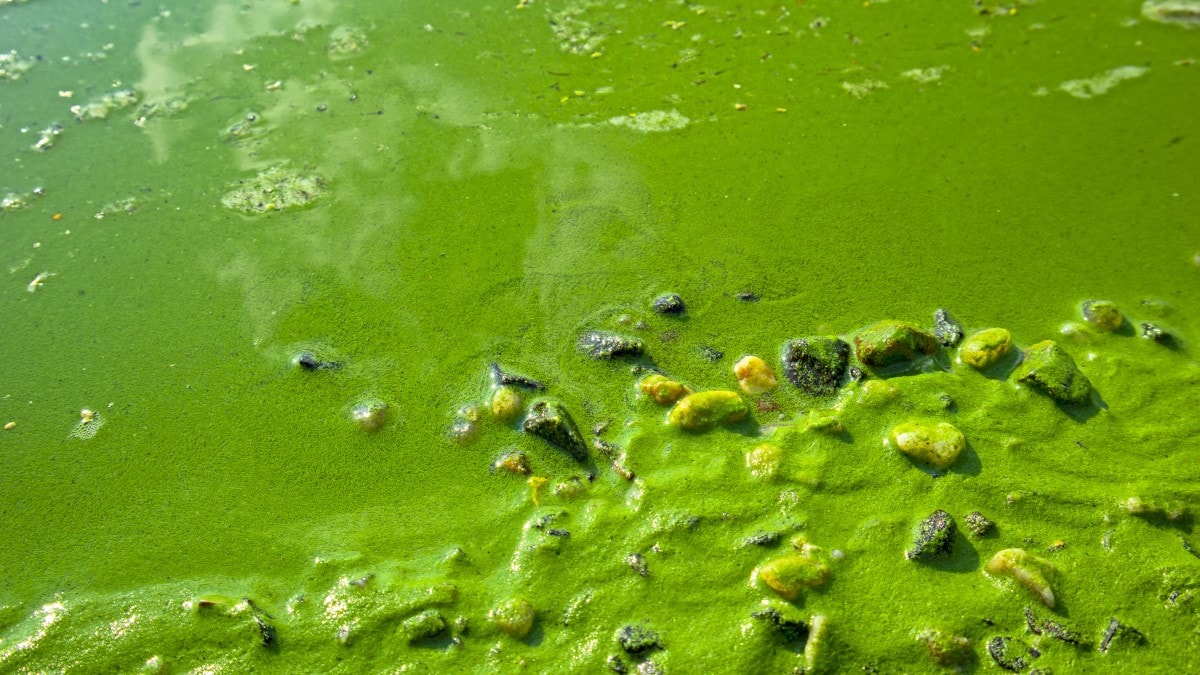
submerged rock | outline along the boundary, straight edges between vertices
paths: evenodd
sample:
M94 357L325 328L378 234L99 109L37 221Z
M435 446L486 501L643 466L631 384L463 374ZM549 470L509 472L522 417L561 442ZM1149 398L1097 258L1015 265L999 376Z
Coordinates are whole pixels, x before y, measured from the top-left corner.
M947 556L952 553L956 531L956 524L953 518L948 512L939 509L923 520L916 529L913 544L906 552L905 556L908 560L927 561L937 557Z
M291 358L292 363L302 369L310 372L320 370L340 370L342 363L321 358L312 352L306 350L297 353Z
M752 477L760 479L771 478L775 476L782 462L783 454L782 449L772 444L763 444L757 446L746 454L746 466Z
M949 423L930 424L918 422L907 422L896 426L889 432L889 441L902 453L917 461L921 461L940 469L947 469L957 460L966 447L966 439L958 429Z
M748 355L740 359L733 367L733 371L738 380L739 386L745 393L752 395L762 394L771 391L777 386L778 382L776 375L767 363L758 356Z
M541 382L525 376L516 374L510 373L502 369L498 363L492 362L489 367L489 374L492 380L493 385L497 387L506 386L518 387L535 391L540 391L545 389L545 384Z
M809 627L802 619L786 617L780 610L773 607L768 608L751 613L752 618L767 622L772 625L779 636L786 643L803 643L809 634Z
M410 644L425 639L435 637L445 630L446 624L444 617L437 610L425 610L403 621L400 625L400 632Z
M583 332L578 341L578 346L588 356L595 359L610 359L629 356L642 356L645 351L644 343L639 339L607 331L596 331Z
M916 639L925 643L935 664L942 666L951 666L964 665L970 661L973 655L967 638L933 629L926 629L917 634Z
M658 633L644 624L627 624L617 630L615 636L618 643L624 651L630 654L637 655L656 649L662 649L662 644Z
M964 333L962 325L944 308L938 308L934 314L934 335L939 343L945 347L954 347L963 339Z
M639 389L657 403L661 405L668 405L687 395L692 393L690 389L683 385L660 374L649 374L638 383Z
M986 569L990 573L1010 577L1029 590L1048 607L1053 608L1055 604L1055 597L1047 577L1055 568L1048 562L1029 553L1023 549L1012 548L999 551L988 562Z
M1127 642L1133 644L1143 644L1146 640L1145 635L1135 628L1125 624L1112 616L1103 632L1101 638L1098 649L1102 653L1107 653L1113 645L1114 641L1119 637L1121 642Z
M1011 332L1002 328L989 328L974 333L961 344L959 355L961 360L971 366L978 369L986 369L997 363L1011 352L1012 344Z
M1054 341L1046 340L1031 346L1026 354L1024 362L1013 372L1012 377L1019 382L1029 384L1053 399L1062 403L1083 404L1090 400L1092 385L1086 376L1079 370L1071 356L1057 345Z
M826 565L812 556L801 553L794 553L770 560L759 568L756 573L757 578L782 597L788 600L795 600L805 588L821 588L826 582L830 572Z
M532 628L535 618L536 612L532 604L522 598L511 598L489 611L487 618L498 629L518 639L522 639L526 637Z
M1100 300L1098 301L1088 301L1083 303L1081 308L1084 319L1099 328L1106 331L1115 331L1121 328L1124 322L1124 318L1116 305L1109 301Z
M849 356L849 344L837 337L813 337L793 340L784 345L782 357L785 375L792 384L811 396L826 396L835 392L839 387L847 368Z
M377 431L385 424L389 416L389 407L387 403L378 399L367 399L354 405L349 413L353 422L366 431Z
M987 643L987 650L989 655L1001 669L1018 672L1024 669L1027 664L1025 656L1029 655L1029 647L1019 640L1004 636L998 636L990 639Z
M931 334L924 330L903 322L887 320L876 323L860 332L855 338L856 354L861 362L871 367L882 368L913 360L921 356L934 354L938 348L938 340Z
M1141 325L1142 337L1152 340L1160 344L1171 346L1174 342L1174 337L1169 333L1159 326L1150 322L1143 322Z
M730 424L746 419L749 414L749 408L736 392L719 390L693 393L679 400L668 414L668 425L691 431L702 431L720 424Z
M493 417L502 422L508 422L514 420L521 412L523 403L521 397L513 387L507 386L500 386L493 391L490 402L490 409Z
M972 511L966 515L965 520L968 529L974 537L978 538L983 537L990 533L995 527L995 523L978 511Z
M587 447L575 422L566 409L558 402L542 400L533 404L528 414L522 423L522 429L556 447L580 462L587 460Z
M684 313L686 308L683 299L677 294L671 293L658 296L652 301L652 310L660 314L679 315Z

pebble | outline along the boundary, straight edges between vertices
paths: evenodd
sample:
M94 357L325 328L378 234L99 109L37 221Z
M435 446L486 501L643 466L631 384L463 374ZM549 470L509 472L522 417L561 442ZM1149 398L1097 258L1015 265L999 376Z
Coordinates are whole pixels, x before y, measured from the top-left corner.
M999 551L987 562L986 570L993 574L1007 576L1013 579L1029 590L1048 607L1053 608L1055 604L1055 596L1046 575L1054 571L1054 567L1048 562L1029 553L1023 549L1012 548Z
M926 629L917 634L917 640L925 643L935 664L942 666L950 666L963 665L971 661L973 655L968 638L932 629Z
M983 537L990 533L995 527L995 523L978 511L972 511L965 516L965 521L968 529L974 537L978 538Z
M514 388L507 386L500 386L493 391L490 402L490 409L493 417L502 422L509 422L515 419L522 410L523 403L520 395Z
M767 363L758 356L748 355L740 359L733 367L733 371L738 380L739 386L746 394L755 395L766 393L776 388L778 384L776 375Z
M641 380L638 385L639 389L657 403L661 405L670 405L679 399L692 393L690 389L683 385L660 374L650 374Z
M788 600L796 600L804 589L822 587L828 579L829 569L825 564L810 556L801 554L789 554L769 561L757 569L756 577L782 597Z
M1102 300L1084 302L1081 308L1084 319L1095 326L1106 331L1116 331L1123 325L1124 319L1118 307L1113 302Z
M361 428L368 431L377 431L385 424L389 415L389 407L386 402L376 399L371 399L360 402L352 407L350 415L352 420Z
M978 369L985 369L997 363L1011 352L1012 346L1012 336L1008 330L1001 328L989 328L974 333L963 342L958 355L962 361Z
M924 462L939 469L948 469L959 457L966 447L966 440L963 434L953 425L944 422L938 423L906 422L894 427L889 434L889 442L900 451L914 460Z
M522 598L512 598L503 602L488 613L488 621L501 631L519 639L525 638L531 630L536 616L536 611L532 604Z
M763 444L757 446L746 454L746 466L752 477L760 479L767 479L775 476L781 464L783 455L782 449L772 444Z

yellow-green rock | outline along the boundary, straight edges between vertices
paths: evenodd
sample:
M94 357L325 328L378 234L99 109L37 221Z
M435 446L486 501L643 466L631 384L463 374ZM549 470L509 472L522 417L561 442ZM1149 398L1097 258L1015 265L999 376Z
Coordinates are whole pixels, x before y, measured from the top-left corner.
M761 479L771 478L776 475L782 462L783 452L778 446L771 444L762 444L749 451L746 455L746 466L752 476Z
M734 423L745 419L749 413L748 407L736 392L720 390L692 393L677 402L668 414L668 425L691 431L702 431L717 425Z
M869 366L879 368L886 367L912 360L922 356L934 354L938 348L938 343L935 337L927 331L907 323L889 320L879 322L862 330L854 339L856 354L861 362Z
M1116 331L1123 325L1124 319L1118 307L1111 301L1099 300L1084 302L1082 306L1082 313L1085 319L1096 327L1106 331Z
M825 584L829 575L829 569L824 563L812 557L801 554L790 554L768 561L757 570L757 578L782 597L788 600L795 600L805 588L816 588Z
M490 402L490 409L492 414L496 419L506 422L514 420L521 413L523 404L519 394L513 387L501 386L494 389Z
M741 389L747 394L754 395L765 393L775 389L778 383L777 376L766 362L758 356L750 355L743 357L732 367Z
M1054 567L1048 562L1029 553L1023 549L1013 548L999 551L989 561L986 568L989 573L1010 577L1032 592L1042 602L1052 609L1055 605L1055 596L1046 575L1054 572Z
M1023 384L1031 385L1056 401L1079 405L1086 403L1090 400L1092 389L1090 381L1078 368L1071 356L1053 341L1047 340L1033 345L1029 348L1021 365L1010 376Z
M488 620L500 630L518 639L526 637L532 628L536 612L532 604L521 598L512 598L502 603L488 613Z
M894 427L889 434L889 442L900 451L914 460L921 461L940 469L945 469L951 466L962 453L966 445L965 437L957 428L948 423L905 422Z
M691 393L687 387L660 374L650 374L641 380L638 385L640 390L660 405L668 405Z
M978 369L984 369L996 364L1011 352L1012 346L1011 332L1002 328L989 328L977 332L965 339L960 348L959 356L962 361Z

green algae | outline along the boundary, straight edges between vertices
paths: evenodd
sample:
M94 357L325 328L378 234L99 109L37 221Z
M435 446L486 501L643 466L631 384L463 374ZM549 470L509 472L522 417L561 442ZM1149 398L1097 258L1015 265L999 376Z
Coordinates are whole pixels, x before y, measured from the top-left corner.
M1053 590L1072 627L1098 640L1113 615L1147 636L1104 653L1048 643L1034 667L1169 671L1194 644L1195 612L1187 608L1194 524L1125 511L1131 494L1163 505L1196 501L1195 388L1196 225L1197 123L1185 101L1195 73L1171 64L1194 56L1194 32L1136 19L1139 8L1069 2L980 16L976 7L811 3L774 9L600 2L407 3L302 1L298 3L1 3L0 16L25 69L1 86L0 144L11 159L0 194L42 195L0 215L7 276L0 406L1 501L0 670L188 671L599 670L619 628L646 619L662 637L655 660L676 671L935 671L927 646L912 637L929 627L967 641L985 669L987 640L1024 631L1025 589L981 583L980 570L998 550L1023 547L1058 569ZM598 327L639 337L661 371L698 389L734 388L731 360L704 362L696 348L768 355L794 335L848 335L887 316L920 324L936 306L950 307L971 331L1004 324L1018 346L1057 338L1104 399L1089 416L1072 416L1041 396L937 359L929 371L847 386L838 399L817 405L785 386L759 401L757 433L671 434L658 407L639 408L628 363L581 362L573 340ZM585 494L531 504L525 476L489 471L496 456L519 451L551 486L594 471L536 439L479 419L473 442L454 446L445 435L459 406L488 401L480 373L495 358L539 374L588 431L601 423L636 479L600 468ZM792 608L813 627L803 654L747 639L740 623L776 595L748 583L755 567L780 554L737 544L756 529L805 533L830 548L831 582ZM972 440L953 472L935 479L879 447L886 430L913 418L947 417ZM899 561L913 521L935 511L988 513L998 528L938 568ZM284 163L327 181L322 197L293 210L234 212L220 203L228 185ZM1111 298L1135 325L1151 320L1181 339L1177 350L1119 334L1059 333L1084 299ZM192 101L139 125L136 106L50 133L72 107L130 87L150 103ZM481 637L488 612L510 597L529 598L540 618L527 641ZM363 392L376 392L394 411L377 433L363 433L345 413ZM297 348L333 346L345 366L312 374L288 366ZM668 287L689 299L686 324L645 313L646 299ZM444 617L443 633L410 648L397 631L427 611ZM744 455L767 441L779 449L770 482L750 474ZM809 416L835 411L843 434L799 433ZM220 140L249 109L262 113L254 136ZM1078 79L1091 100L1029 95ZM228 609L201 613L183 605L209 593L230 598ZM87 408L105 422L92 438L69 438ZM256 609L270 616L278 641L267 649ZM1123 63L1150 69L1134 80L1111 77ZM648 562L645 578L624 562L635 551ZM107 209L136 195L137 214Z

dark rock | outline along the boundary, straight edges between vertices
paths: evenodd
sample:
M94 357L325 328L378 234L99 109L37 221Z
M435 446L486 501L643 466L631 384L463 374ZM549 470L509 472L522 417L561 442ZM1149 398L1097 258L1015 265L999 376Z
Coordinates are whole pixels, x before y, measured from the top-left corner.
M627 624L616 631L616 639L620 645L627 653L637 655L656 649L661 649L662 645L657 632L642 624Z
M995 527L995 523L978 511L972 511L966 515L965 519L968 529L975 538L983 537L990 533Z
M538 437L565 452L577 460L582 462L587 460L587 450L586 445L573 419L564 407L556 402L543 400L534 403L522 424L522 429L526 432Z
M913 545L905 554L907 559L912 560L926 561L936 557L948 555L952 552L956 529L955 521L950 514L943 510L937 510L921 522L916 529Z
M310 372L320 370L335 370L340 369L341 363L333 361L322 359L309 351L302 351L293 356L292 362L302 369Z
M781 538L781 533L773 531L757 531L744 540L745 545L761 546L766 547L773 546L779 542Z
M578 341L579 348L587 355L595 359L610 359L629 356L642 356L645 352L644 343L639 339L607 331L587 331L582 334Z
M852 366L847 370L848 379L853 382L861 382L867 379L867 374L861 369L856 366Z
M652 310L661 314L676 315L684 314L686 308L683 299L677 294L672 293L659 296L654 299L652 303Z
M629 672L628 667L620 657L616 655L609 655L606 661L607 666L612 672L624 675Z
M542 382L520 375L509 373L503 370L497 363L492 362L489 369L492 381L495 386L514 386L536 391L544 390L545 386Z
M555 528L550 528L545 531L550 536L563 538L567 538L570 536L570 532L566 530Z
M1018 381L1032 386L1056 401L1063 403L1082 404L1090 401L1092 386L1088 379L1078 368L1071 356L1057 345L1054 341L1045 340L1030 347L1021 365L1013 372L1012 377Z
M809 627L803 620L787 618L777 609L769 607L752 613L751 617L760 620L765 621L773 625L780 637L787 643L804 643L809 633Z
M782 357L786 377L792 384L806 393L815 396L826 396L835 392L840 386L842 377L846 374L849 355L849 345L844 341L835 337L813 337L793 340L785 344Z
M1029 653L1027 645L1018 640L1008 637L999 636L989 639L986 645L987 652L1001 669L1018 672L1026 667L1027 661L1024 657Z
M1121 622L1114 617L1110 619L1108 624L1102 634L1102 638L1098 648L1101 653L1107 653L1116 639L1120 638L1121 642L1127 642L1135 644L1143 644L1146 640L1145 636L1138 630Z
M708 346L701 346L697 348L701 357L710 363L714 363L722 359L726 354L722 351Z
M649 572L645 557L638 553L632 553L625 558L626 562L632 570L641 576L645 577L649 575Z
M1170 347L1175 346L1175 339L1173 335L1167 332L1159 326L1150 322L1145 322L1141 323L1142 337Z
M945 347L954 347L963 339L964 333L962 325L944 308L938 308L934 314L934 335L940 344Z
M748 291L742 291L735 295L736 299L745 302L757 302L761 299L756 293Z
M936 337L924 330L903 322L887 320L879 322L868 327L855 336L856 355L863 364L876 368L883 368L914 360L922 356L934 354L940 346Z

